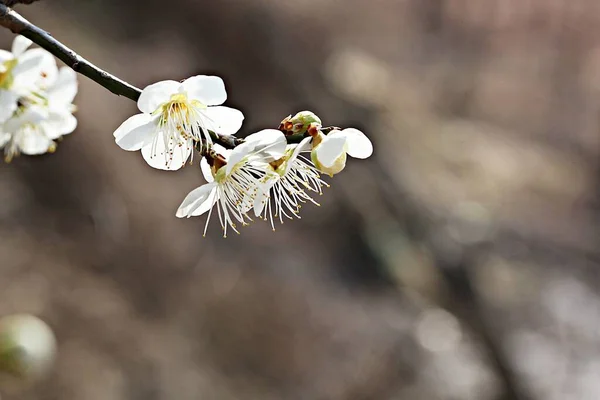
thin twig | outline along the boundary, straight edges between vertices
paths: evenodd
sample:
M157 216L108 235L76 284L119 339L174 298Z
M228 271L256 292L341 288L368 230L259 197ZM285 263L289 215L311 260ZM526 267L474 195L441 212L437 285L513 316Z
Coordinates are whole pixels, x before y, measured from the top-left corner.
M101 69L85 59L53 37L47 32L31 23L19 14L0 2L0 26L4 27L16 34L24 36L32 41L55 56L76 72L87 77L113 93L117 95L126 97L136 102L142 93L140 89ZM209 131L210 134L214 141L229 149L234 148L245 140L231 135L224 135ZM290 142L299 142L300 140L290 140Z
M1 0L0 3L4 4L10 7L12 7L17 4L30 4L39 0Z

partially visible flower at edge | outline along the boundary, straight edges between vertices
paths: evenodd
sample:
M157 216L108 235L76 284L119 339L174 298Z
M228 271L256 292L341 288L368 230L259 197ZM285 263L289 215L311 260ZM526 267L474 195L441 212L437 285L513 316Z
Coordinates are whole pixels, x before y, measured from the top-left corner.
M166 170L176 170L182 168L193 153L194 143L204 140L208 144L213 143L208 130L223 134L235 134L241 126L244 116L239 110L219 105L225 102L227 96L223 80L216 76L197 75L180 82L169 80L149 85L142 92L137 103L140 113L129 118L115 130L114 135L117 144L123 149L129 151L141 150L143 156L147 163L154 168Z
M56 145L55 140L74 131L77 125L77 120L73 115L75 108L72 102L77 92L77 77L75 72L66 66L58 70L54 60L50 54L46 53L51 58L52 66L45 61L43 70L48 72L42 83L38 82L39 86L21 94L15 101L15 110L10 118L0 125L0 148L4 148L5 161L9 162L17 155L21 153L29 155L37 155L55 151ZM34 49L27 52L32 52L39 49Z
M177 211L176 216L180 218L198 216L208 212L204 233L206 235L213 208L216 204L219 219L223 230L223 237L227 236L228 226L238 234L237 224L246 225L252 220L247 214L253 207L254 200L261 189L263 183L267 181L272 173L267 167L269 163L283 156L287 143L285 137L279 130L265 129L247 137L244 143L228 151L215 144L213 146L223 154L214 151L203 158L201 162L201 168L207 183L190 192L183 201Z

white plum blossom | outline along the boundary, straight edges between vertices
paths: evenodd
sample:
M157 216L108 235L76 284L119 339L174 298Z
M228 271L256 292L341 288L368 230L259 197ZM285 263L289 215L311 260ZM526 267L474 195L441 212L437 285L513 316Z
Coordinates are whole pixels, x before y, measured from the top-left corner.
M49 52L39 48L27 50L32 43L29 39L18 35L13 42L11 52L0 50L0 123L8 120L18 108L19 99L35 97L48 88L56 78L58 71L54 58Z
M140 113L129 118L118 127L114 133L115 141L123 150L134 151L140 150L147 163L154 168L166 170L176 170L182 167L193 154L194 143L204 140L207 144L212 142L209 130L226 135L235 134L240 128L244 118L243 114L238 110L220 105L226 101L227 96L223 80L216 76L197 75L180 82L171 80L163 81L147 86L142 92L137 102Z
M183 201L177 211L176 216L180 218L198 216L208 212L204 233L206 233L213 209L215 204L225 238L229 227L238 233L237 224L246 225L252 220L247 214L253 207L255 198L258 194L262 184L267 181L272 173L267 167L269 162L279 159L284 155L287 143L285 137L279 130L266 129L249 136L244 143L228 151L215 144L213 148L218 150L221 154L214 151L201 160L201 168L207 183L190 192Z
M304 158L300 153L306 150L310 145L311 137L306 137L298 144L288 145L285 155L277 160L268 164L268 168L274 172L259 190L254 202L254 212L257 217L262 215L265 220L270 220L271 228L275 231L273 217L278 218L283 224L283 216L291 220L294 216L300 219L299 210L302 204L308 202L319 205L307 192L322 194L322 187L330 186L320 178L319 172L310 161Z
M362 131L353 128L349 128L341 130L333 130L327 136L319 131L313 139L313 145L311 154L311 158L318 170L331 176L340 172L344 169L346 162L347 154L354 158L365 159L371 156L373 152L373 147L371 142Z
M38 48L25 52L37 54L36 50L40 50L50 57L48 62L48 57L44 56L28 58L23 62L30 63L35 60L43 65L44 78L36 80L37 86L30 86L28 91L21 91L15 102L15 108L11 116L0 125L0 148L4 148L5 161L9 162L17 155L21 153L29 155L37 155L55 151L56 145L55 140L74 131L77 125L77 121L73 114L75 107L72 102L77 92L77 85L76 72L64 66L59 72L52 55ZM19 71L19 63L12 68Z

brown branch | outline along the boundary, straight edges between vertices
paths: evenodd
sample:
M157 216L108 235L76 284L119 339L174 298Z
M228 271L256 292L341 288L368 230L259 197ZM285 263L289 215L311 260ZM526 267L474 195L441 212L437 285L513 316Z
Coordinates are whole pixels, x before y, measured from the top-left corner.
M12 7L17 4L30 4L39 0L0 0L0 3L5 5L9 7Z

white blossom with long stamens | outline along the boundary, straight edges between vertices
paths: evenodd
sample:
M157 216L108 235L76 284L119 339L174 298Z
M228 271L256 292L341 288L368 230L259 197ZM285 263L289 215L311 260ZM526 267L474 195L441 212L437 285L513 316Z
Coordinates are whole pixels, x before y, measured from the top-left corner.
M301 156L301 152L306 151L309 147L311 138L307 137L298 144L288 145L284 156L273 162L269 163L269 167L274 173L270 175L268 180L263 183L254 202L254 212L256 217L261 216L266 220L270 221L272 229L275 230L274 223L274 217L279 219L282 224L284 216L289 219L300 218L299 211L303 203L310 202L318 206L320 205L310 196L309 192L316 194L322 194L322 188L330 186L321 179L319 172L310 161Z
M228 151L215 144L213 147L223 159L221 161L218 155L210 156L212 167L204 157L201 162L201 168L207 183L189 193L183 201L177 211L176 216L180 218L198 216L208 212L204 232L205 236L209 224L213 208L216 206L219 219L225 238L229 227L238 233L237 224L246 225L252 220L247 214L253 207L255 199L261 189L261 185L266 181L273 172L268 169L268 163L283 156L287 143L284 135L277 130L267 129L248 136L244 143Z
M243 114L238 110L220 105L226 100L227 96L223 80L216 76L198 75L180 82L168 80L150 85L143 90L137 102L140 113L131 117L121 124L114 133L116 143L125 150L132 151L140 150L147 163L154 168L166 170L176 170L182 167L193 153L194 142L204 141L208 144L212 143L209 130L222 134L230 135L238 132L244 118Z

